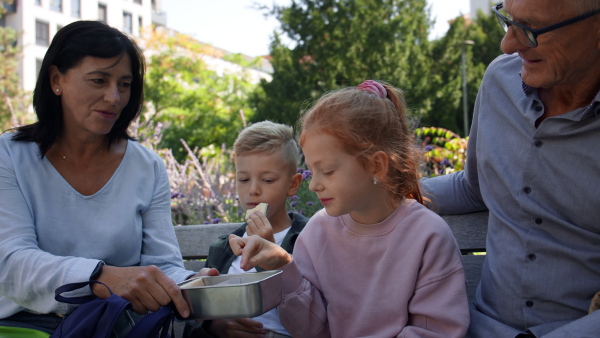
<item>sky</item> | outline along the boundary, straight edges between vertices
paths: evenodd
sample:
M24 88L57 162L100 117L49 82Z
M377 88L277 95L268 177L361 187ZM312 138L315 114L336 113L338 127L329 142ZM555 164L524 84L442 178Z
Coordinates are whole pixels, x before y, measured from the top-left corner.
M274 17L265 17L262 12L253 8L253 4L257 3L270 6L274 3L280 5L288 5L290 0L164 0L161 5L167 16L167 27L191 36L200 41L234 53L240 53L255 57L269 54L269 44L274 31L279 28L279 23ZM469 0L427 0L432 7L431 15L436 21L429 38L437 38L443 36L449 27L447 21L463 14L469 13Z

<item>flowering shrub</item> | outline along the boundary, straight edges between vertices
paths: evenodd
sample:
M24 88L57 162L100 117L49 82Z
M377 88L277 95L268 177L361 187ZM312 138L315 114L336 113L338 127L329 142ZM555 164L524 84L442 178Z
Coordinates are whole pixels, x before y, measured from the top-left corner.
M308 217L312 216L315 212L322 208L322 206L315 193L309 190L309 186L312 176L312 172L303 168L298 168L297 172L302 174L302 179L300 187L296 195L288 198L288 211L293 211Z
M188 154L183 163L178 163L170 149L156 149L160 141L161 127L160 123L149 131L144 131L150 135L136 134L142 143L156 151L165 161L171 185L171 202L173 225L243 222L243 211L238 201L235 186L235 169L232 159L232 151L224 147L211 146L200 149L196 148L192 150L185 141L181 141ZM421 175L429 177L446 174L463 169L466 156L467 139L461 138L453 132L440 128L421 128L416 130L416 135L421 141L423 156ZM302 174L302 182L296 195L288 198L287 204L288 210L310 217L322 207L317 195L308 189L313 172L302 167L297 172Z
M468 138L463 138L451 131L447 129L432 127L420 128L415 131L417 138L421 140L421 144L423 153L423 160L421 168L421 176L428 177L443 175L464 169L464 165L466 160L466 153Z

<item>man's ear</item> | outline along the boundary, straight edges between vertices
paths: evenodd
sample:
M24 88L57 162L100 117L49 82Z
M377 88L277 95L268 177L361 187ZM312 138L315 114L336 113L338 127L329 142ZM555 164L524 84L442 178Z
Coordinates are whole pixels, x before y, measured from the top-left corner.
M292 176L291 183L287 196L288 195L290 197L296 195L300 187L300 185L302 181L302 176L300 173L296 173Z
M389 159L388 155L382 151L377 151L372 155L371 160L371 171L375 179L376 177L378 181L383 181L386 176L387 176Z

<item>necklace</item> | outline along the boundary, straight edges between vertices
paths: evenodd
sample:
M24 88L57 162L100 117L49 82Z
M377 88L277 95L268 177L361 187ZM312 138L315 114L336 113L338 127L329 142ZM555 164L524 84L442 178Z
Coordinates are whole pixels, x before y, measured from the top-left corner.
M69 161L69 159L60 151L58 145L56 149L59 154L65 161ZM100 155L102 153L102 149L100 149L96 154L96 155Z

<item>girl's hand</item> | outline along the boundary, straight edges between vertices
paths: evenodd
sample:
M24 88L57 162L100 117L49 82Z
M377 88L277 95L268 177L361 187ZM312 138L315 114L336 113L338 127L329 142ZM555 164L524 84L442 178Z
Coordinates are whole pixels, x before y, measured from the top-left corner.
M246 231L249 236L256 235L261 237L271 242L275 243L273 232L273 228L265 215L260 211L255 211L247 218L247 224Z
M260 237L255 235L243 238L233 235L229 235L229 244L234 254L238 256L241 255L242 257L240 266L243 270L247 271L256 266L259 266L266 270L270 270L277 269L289 263L292 259L291 255L287 253L284 249L277 245Z

